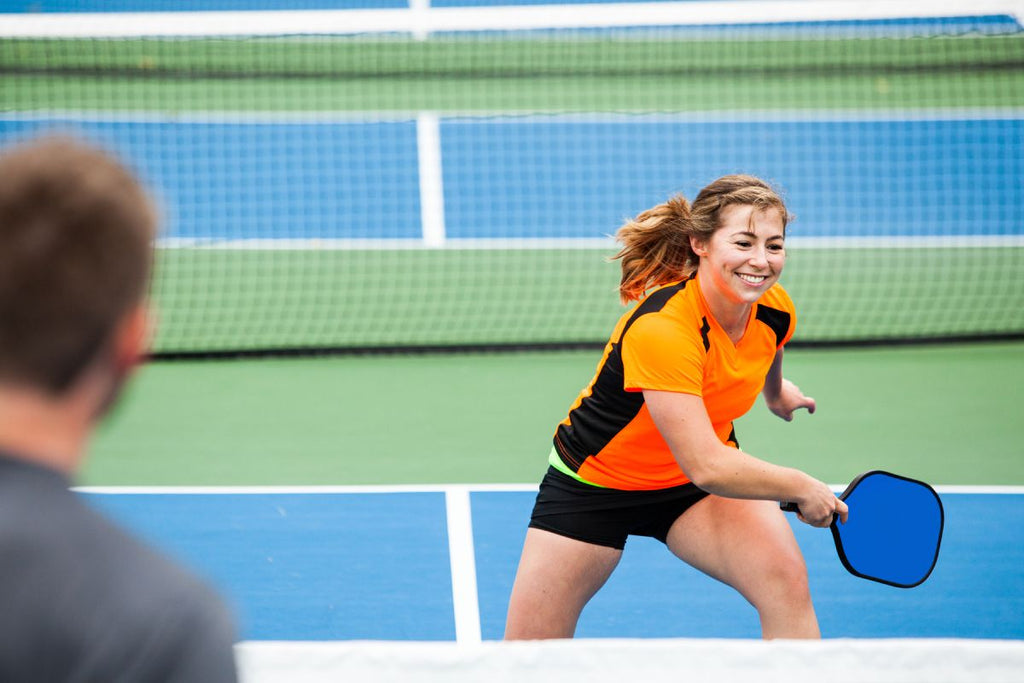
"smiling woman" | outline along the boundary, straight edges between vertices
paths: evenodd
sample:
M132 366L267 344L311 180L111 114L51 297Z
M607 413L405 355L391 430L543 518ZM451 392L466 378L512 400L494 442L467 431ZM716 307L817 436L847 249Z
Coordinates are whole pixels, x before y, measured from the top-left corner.
M622 300L640 302L617 322L594 377L557 429L548 472L540 486L510 601L506 638L572 637L581 610L615 569L630 534L660 539L678 558L738 590L759 612L763 637L814 638L820 635L802 554L776 502L800 499L801 520L815 527L829 526L836 514L845 523L847 508L825 484L800 471L768 463L740 452L733 422L749 410L761 392L771 412L788 421L799 408L814 412L815 402L782 376L782 349L794 333L796 316L792 300L777 281L785 261L785 230L789 215L779 195L757 177L737 175L722 177L700 191L692 206L679 196L642 213L619 230Z
M720 211L722 227L706 239L693 238L693 251L701 259L697 275L709 285L703 295L715 318L728 333L731 340L737 343L744 335L751 306L777 282L785 263L785 218L777 207L760 208L750 205L731 205Z

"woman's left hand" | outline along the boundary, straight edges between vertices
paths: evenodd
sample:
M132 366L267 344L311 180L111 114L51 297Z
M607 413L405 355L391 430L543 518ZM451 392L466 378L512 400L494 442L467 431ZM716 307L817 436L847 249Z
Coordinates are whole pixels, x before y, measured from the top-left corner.
M814 399L803 394L797 385L783 377L781 381L781 386L777 396L770 400L766 400L766 404L773 414L787 421L792 421L795 411L802 408L807 409L810 414L815 413L816 403Z

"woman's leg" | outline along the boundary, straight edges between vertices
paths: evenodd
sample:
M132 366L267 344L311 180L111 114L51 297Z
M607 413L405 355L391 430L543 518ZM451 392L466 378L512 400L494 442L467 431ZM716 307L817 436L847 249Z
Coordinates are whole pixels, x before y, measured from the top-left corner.
M667 546L681 559L705 573L737 589L759 612L763 638L820 638L820 633L808 586L806 566L791 529L776 502L730 499L712 495L696 504L676 520L668 533Z
M560 638L571 638L574 634L579 615L588 601L606 581L619 561L622 551L614 548L588 543L531 527L527 533L510 600L505 635L506 640Z

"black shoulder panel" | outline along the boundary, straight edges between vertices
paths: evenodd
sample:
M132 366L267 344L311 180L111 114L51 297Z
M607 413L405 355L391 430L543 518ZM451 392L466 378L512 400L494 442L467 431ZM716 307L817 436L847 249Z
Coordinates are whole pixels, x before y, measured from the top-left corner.
M663 288L652 294L639 305L627 322L622 331L617 343L621 343L623 338L631 325L644 314L656 312L660 311L669 301L673 296L685 288L689 280L685 280L675 285Z
M763 305L758 305L756 315L756 319L762 322L772 329L776 337L776 347L780 344L784 338L790 327L791 315L787 312Z

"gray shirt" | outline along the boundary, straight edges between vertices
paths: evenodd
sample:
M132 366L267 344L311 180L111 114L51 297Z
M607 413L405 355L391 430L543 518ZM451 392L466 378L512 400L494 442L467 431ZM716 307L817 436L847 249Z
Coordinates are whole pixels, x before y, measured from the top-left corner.
M118 528L69 489L69 481L57 472L0 454L0 681L25 682L149 681L206 682L237 681L233 652L234 628L230 616L216 595L202 582Z

